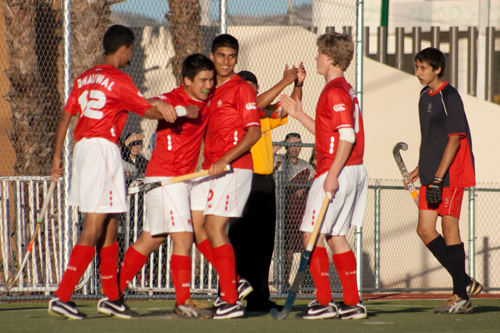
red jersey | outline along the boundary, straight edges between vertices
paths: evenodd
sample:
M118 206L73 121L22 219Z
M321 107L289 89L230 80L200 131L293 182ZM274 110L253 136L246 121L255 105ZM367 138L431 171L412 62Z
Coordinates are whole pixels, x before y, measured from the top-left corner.
M344 128L352 128L355 133L355 142L345 166L363 164L364 144L364 128L359 106L354 89L342 76L327 83L320 95L316 109L315 132L315 143L317 158L317 165L315 178L328 171L332 164L336 154L339 140L339 129Z
M209 117L208 128L205 140L204 157L203 169L207 170L213 163L217 161L238 144L244 135L247 128L253 126L260 126L260 120L257 108L256 97L255 91L247 82L237 75L235 75L216 89L213 96L208 106L209 110ZM232 168L248 169L253 170L253 164L250 149L231 162Z
M180 106L196 105L200 109L198 117L194 119L183 117L178 118L174 123L169 123L164 120L159 120L156 132L156 144L146 170L146 177L156 176L159 177L173 177L194 172L197 165L202 139L205 134L208 120L208 109L206 106L206 101L199 101L191 98L185 91L183 85L167 93L154 98L165 101L175 107Z
M80 113L78 121L74 131L74 137L75 141L79 141L83 138L92 138L96 137L103 138L117 144L128 115L127 111L131 111L142 116L152 106L146 101L129 76L123 72L110 65L98 65L83 73L75 80L74 85L67 102L64 111L72 115Z

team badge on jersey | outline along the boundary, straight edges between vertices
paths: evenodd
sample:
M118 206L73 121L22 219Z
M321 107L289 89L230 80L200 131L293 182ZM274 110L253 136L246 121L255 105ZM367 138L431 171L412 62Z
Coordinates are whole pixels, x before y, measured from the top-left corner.
M430 102L427 108L427 112L430 113L432 112L432 105Z
M333 106L333 110L336 112L339 112L347 110L345 108L345 104L341 103L343 104L337 104Z
M252 110L257 109L257 107L256 103L247 103L246 105L246 109L248 110Z

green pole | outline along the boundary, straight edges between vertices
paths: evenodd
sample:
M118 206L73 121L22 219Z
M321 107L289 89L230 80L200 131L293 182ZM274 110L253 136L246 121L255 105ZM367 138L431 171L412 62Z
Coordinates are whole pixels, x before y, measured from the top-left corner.
M381 21L380 25L383 26L388 27L389 6L389 0L380 0L382 1L381 6Z

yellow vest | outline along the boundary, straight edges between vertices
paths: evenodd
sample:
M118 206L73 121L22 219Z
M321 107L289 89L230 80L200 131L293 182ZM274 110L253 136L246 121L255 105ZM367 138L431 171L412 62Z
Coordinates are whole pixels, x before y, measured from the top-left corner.
M251 152L253 163L254 173L265 175L270 175L273 171L273 156L272 141L271 130L287 123L288 117L277 119L266 118L260 119L261 125L261 137L259 141L251 148Z

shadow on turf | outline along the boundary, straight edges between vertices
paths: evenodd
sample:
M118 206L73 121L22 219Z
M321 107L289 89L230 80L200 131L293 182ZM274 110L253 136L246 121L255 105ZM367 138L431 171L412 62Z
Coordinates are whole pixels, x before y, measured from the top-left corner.
M482 313L495 312L499 312L500 310L500 306L488 306L474 305L473 303L474 308L473 310L473 314Z

